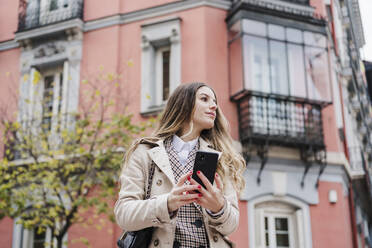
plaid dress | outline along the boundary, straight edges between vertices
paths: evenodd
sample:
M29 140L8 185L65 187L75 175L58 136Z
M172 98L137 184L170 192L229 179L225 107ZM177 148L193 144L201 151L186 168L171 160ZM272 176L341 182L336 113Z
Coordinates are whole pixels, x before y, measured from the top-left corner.
M205 248L209 247L209 243L203 219L203 215L202 213L201 206L195 203L191 203L183 206L178 210L177 217L176 225L175 238L173 246L175 248ZM194 163L197 152L199 148L199 140L198 142L189 154L185 165L182 165L179 161L179 157L177 152L174 148L172 144L172 138L171 138L164 141L165 146L176 182L178 182L179 178L183 175L193 170ZM190 184L187 180L185 184Z

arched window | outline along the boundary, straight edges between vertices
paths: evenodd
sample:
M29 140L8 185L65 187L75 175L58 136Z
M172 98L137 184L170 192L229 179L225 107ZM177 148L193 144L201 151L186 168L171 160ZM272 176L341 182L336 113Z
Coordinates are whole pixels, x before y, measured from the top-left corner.
M290 197L284 197L266 196L250 201L248 205L250 240L250 247L281 248L312 247L311 240L311 234L310 219L308 205Z

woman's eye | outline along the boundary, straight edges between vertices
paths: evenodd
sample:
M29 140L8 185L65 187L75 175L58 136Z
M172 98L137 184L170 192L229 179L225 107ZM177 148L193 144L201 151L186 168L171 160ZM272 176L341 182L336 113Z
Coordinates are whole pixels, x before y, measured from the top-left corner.
M202 97L201 100L203 101L207 101L207 98L206 97Z

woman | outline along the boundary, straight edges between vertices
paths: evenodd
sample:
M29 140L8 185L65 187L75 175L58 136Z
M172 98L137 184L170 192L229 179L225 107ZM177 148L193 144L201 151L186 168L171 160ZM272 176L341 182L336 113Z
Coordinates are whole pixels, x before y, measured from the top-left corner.
M227 121L218 107L215 93L210 87L202 83L192 83L179 86L170 97L161 117L159 125L153 137L145 138L138 141L128 150L121 175L121 187L118 200L115 205L115 214L117 222L123 230L130 231L140 230L151 226L155 227L150 247L209 247L213 248L222 247L231 247L230 242L225 238L237 228L239 216L237 193L245 186L242 176L245 165L243 158L232 148L232 140L229 134ZM207 188L202 187L191 177L195 156L197 150L220 153L214 185L211 184L201 171L198 175ZM155 166L152 182L150 199L143 200L146 193L147 183L151 166Z

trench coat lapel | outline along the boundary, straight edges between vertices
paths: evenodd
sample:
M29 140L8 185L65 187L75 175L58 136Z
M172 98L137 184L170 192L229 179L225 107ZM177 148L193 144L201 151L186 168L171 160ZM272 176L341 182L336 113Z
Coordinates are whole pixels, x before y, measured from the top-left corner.
M168 178L171 181L172 185L175 185L175 179L169 160L168 155L165 149L164 145L163 140L160 140L155 143L159 145L147 151L150 157L158 167Z

